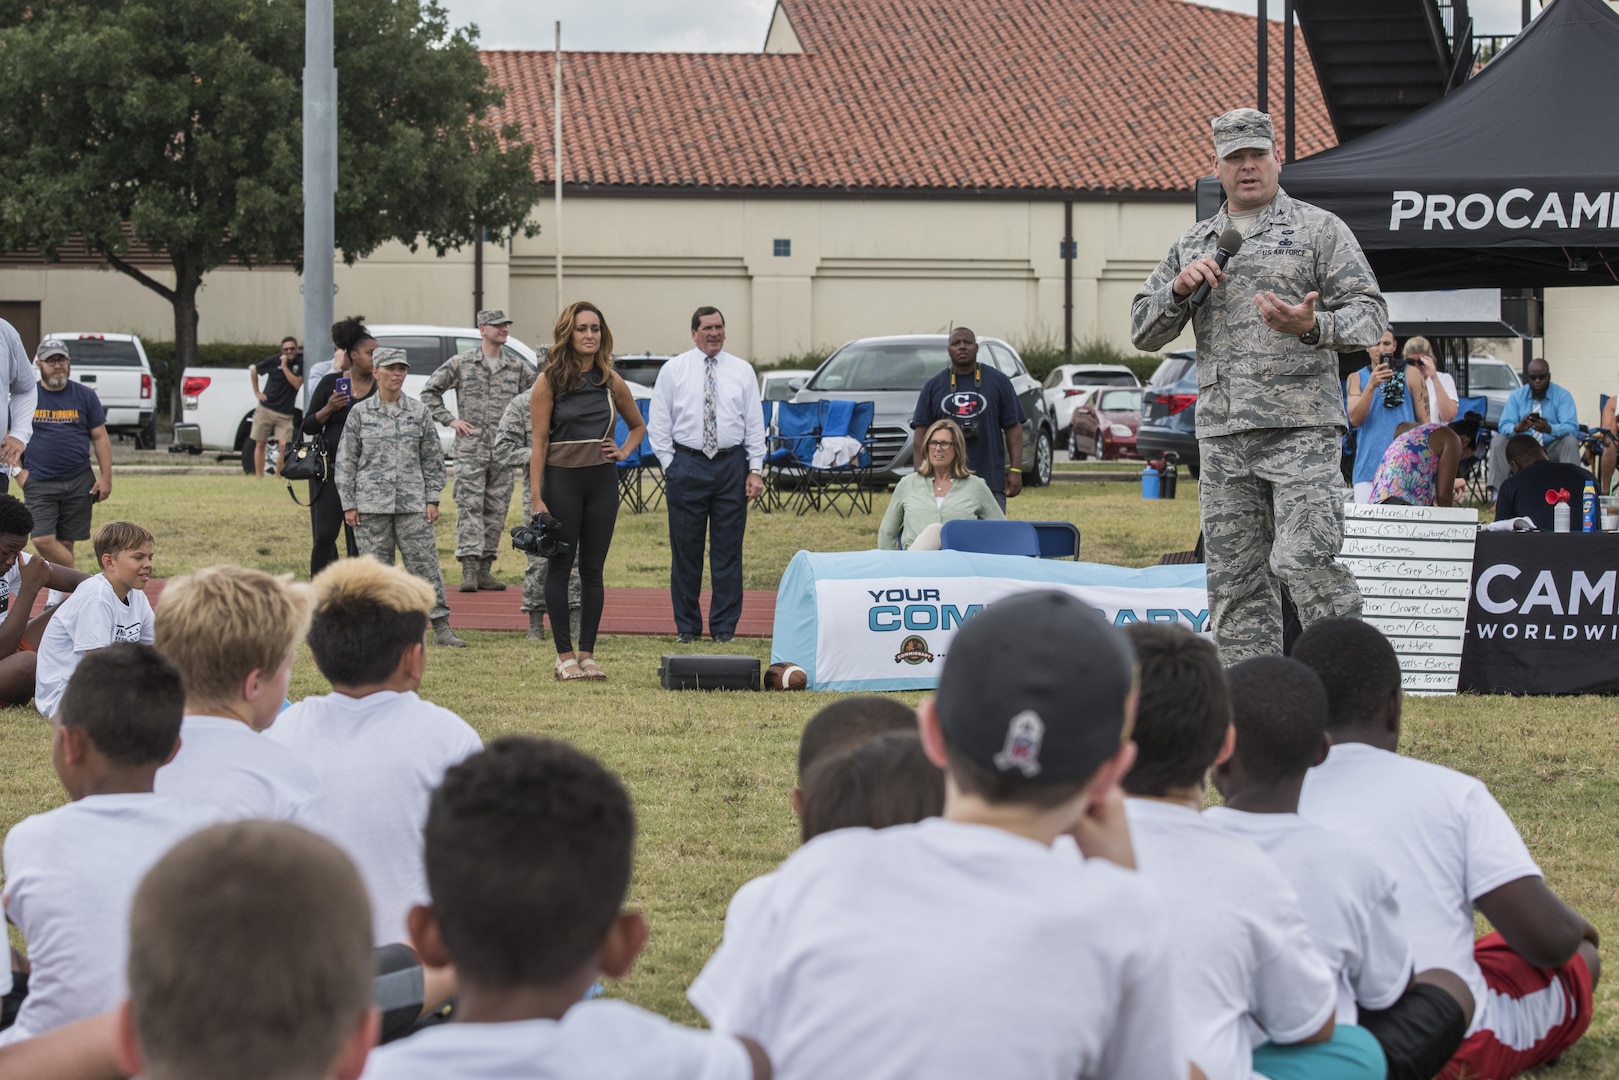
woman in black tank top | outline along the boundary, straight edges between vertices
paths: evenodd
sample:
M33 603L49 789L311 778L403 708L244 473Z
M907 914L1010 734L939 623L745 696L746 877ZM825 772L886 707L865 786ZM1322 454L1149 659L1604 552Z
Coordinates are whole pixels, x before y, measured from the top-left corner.
M554 326L554 344L548 351L545 366L530 395L533 440L530 464L531 513L548 513L558 520L564 549L547 561L545 595L558 655L555 671L558 680L606 678L592 656L604 602L603 568L615 528L618 508L617 464L635 451L645 434L645 423L626 383L611 367L612 337L601 311L591 303L580 301L566 307ZM576 653L568 625L567 580L577 558L581 585L580 636ZM612 440L617 417L623 416L629 432L622 448Z

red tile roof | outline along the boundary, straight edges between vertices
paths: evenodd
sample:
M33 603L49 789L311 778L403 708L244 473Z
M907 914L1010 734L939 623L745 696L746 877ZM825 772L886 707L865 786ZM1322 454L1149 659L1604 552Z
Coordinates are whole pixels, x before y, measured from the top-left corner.
M1256 100L1255 18L1178 0L780 0L805 51L787 55L564 52L564 183L582 191L769 191L1184 195L1209 166L1211 116ZM550 52L486 51L483 62L508 95L500 120L516 120L535 149L535 176L552 181L552 60ZM1336 143L1302 36L1296 40L1298 157ZM1283 29L1270 24L1270 105L1281 128Z

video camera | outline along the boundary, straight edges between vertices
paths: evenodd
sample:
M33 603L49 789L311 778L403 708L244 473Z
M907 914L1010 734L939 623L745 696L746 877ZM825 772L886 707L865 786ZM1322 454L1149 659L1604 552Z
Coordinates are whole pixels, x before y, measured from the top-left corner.
M546 511L532 515L530 522L511 528L510 533L514 549L545 558L571 552L574 546L562 539L560 522Z

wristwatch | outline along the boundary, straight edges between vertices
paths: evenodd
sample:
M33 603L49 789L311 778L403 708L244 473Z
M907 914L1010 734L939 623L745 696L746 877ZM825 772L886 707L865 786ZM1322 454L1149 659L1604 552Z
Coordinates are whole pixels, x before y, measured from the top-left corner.
M1299 335L1300 342L1308 346L1315 346L1319 344L1321 339L1321 332L1320 325L1318 320L1315 326L1309 331L1303 334Z

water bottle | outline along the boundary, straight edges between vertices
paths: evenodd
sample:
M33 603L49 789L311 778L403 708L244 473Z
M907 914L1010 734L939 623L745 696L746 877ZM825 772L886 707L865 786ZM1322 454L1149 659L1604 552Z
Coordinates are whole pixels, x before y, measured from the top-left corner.
M1582 496L1582 532L1599 532L1601 527L1600 514L1600 506L1593 481L1586 480Z
M1571 514L1568 502L1564 500L1555 503L1553 509L1553 531L1557 533L1570 533L1570 522Z
M1160 490L1160 475L1158 470L1149 464L1143 468L1141 475L1141 492L1143 500L1155 500L1159 498Z

